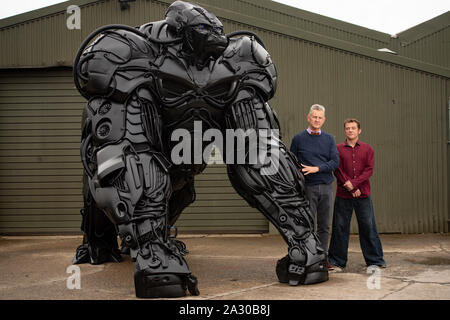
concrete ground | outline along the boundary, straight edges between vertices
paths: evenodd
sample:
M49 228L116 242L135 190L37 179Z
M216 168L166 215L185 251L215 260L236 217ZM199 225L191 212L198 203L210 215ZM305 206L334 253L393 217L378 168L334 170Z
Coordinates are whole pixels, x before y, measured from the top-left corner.
M419 235L381 235L385 257L388 267L376 273L367 273L359 245L358 236L351 236L348 265L344 272L330 273L328 282L311 285L295 287L279 283L275 273L276 261L287 253L286 246L279 235L180 235L179 239L185 242L190 252L186 257L192 272L199 279L200 296L189 296L181 299L244 300L404 300L450 300L450 234L421 234ZM68 281L75 249L81 242L81 236L31 236L27 237L0 237L0 300L57 299L85 299L120 300L135 299L133 276L133 263L127 255L123 263L109 263L102 265L80 265L80 289L68 289L67 283L74 285L75 281Z

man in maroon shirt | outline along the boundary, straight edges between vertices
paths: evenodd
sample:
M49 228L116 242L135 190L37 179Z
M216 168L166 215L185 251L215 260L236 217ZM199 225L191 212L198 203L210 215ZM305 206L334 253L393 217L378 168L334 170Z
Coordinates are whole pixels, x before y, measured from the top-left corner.
M347 261L348 247L351 217L354 209L357 217L360 244L365 261L368 266L386 267L386 264L383 258L383 252L375 221L372 201L370 195L370 183L369 179L373 173L374 165L374 151L370 145L359 141L359 137L361 130L359 121L355 119L347 119L344 123L346 142L337 145L339 156L339 167L334 173L337 179L337 189L334 207L332 230L332 235L329 248L329 261L331 265L341 268L345 268Z

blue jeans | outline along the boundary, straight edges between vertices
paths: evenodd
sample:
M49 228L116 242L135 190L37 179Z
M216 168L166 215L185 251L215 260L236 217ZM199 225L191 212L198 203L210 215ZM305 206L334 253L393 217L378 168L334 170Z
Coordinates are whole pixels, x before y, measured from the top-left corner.
M365 198L345 199L336 197L334 205L334 210L332 228L332 235L330 243L329 254L328 259L331 264L342 268L346 266L347 261L348 247L350 231L351 218L354 209L357 218L360 244L365 261L367 265L376 265L380 266L386 264L383 258L383 253L382 246L376 226L372 201L370 197Z

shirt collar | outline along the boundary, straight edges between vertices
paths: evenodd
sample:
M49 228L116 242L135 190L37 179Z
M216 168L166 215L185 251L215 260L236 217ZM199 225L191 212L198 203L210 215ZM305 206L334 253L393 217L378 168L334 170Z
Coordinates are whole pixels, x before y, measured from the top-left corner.
M309 127L306 129L309 134L311 135L312 133L312 131ZM321 129L319 129L318 133L320 136L321 132Z
M345 142L345 146L347 146L351 147L348 143L346 138L344 144ZM355 145L356 146L360 146L359 140L358 140Z

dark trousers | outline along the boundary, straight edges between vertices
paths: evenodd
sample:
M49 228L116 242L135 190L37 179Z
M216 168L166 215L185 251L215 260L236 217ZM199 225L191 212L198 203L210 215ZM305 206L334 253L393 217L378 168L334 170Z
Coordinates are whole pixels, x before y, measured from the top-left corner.
M340 267L345 267L347 262L348 248L351 220L353 209L356 215L358 226L360 245L365 261L367 265L385 265L383 254L382 246L376 226L372 201L370 197L365 198L345 199L336 197L335 201L332 228L332 235L330 243L329 254L328 259L331 264Z
M328 252L328 245L330 226L331 211L332 205L333 192L332 188L332 184L319 184L317 185L306 186L306 194L309 200L310 204L310 209L312 216L313 221L316 221L317 227L317 233L320 243L321 248ZM317 214L317 219L314 218Z

